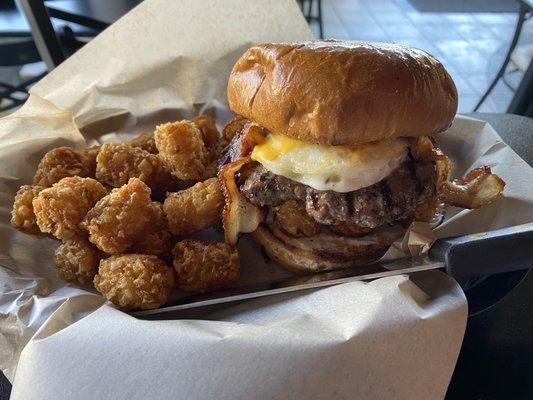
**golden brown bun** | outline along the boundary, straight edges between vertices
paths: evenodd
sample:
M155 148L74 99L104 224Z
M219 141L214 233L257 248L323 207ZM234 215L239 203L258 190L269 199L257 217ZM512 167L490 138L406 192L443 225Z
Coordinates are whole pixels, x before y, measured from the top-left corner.
M228 98L230 107L233 111L254 121L272 132L307 141L332 145L364 143L394 137L419 136L428 135L442 131L449 127L457 110L457 93L453 80L439 61L424 51L401 45L350 41L316 41L312 42L285 44L263 44L251 48L244 53L234 66L228 82Z
M332 234L319 234L310 238L302 237L296 238L290 237L272 227L262 223L251 235L257 243L263 246L268 255L283 267L292 271L312 273L355 267L375 261L382 257L394 241L402 236L405 230L399 227L385 228L381 232L364 236L357 238L343 237Z

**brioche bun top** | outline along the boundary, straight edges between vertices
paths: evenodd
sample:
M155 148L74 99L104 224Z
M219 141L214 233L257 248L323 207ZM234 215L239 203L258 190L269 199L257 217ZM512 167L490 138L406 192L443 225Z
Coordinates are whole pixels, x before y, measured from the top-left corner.
M272 132L310 142L332 145L350 145L398 137L423 136L443 131L450 126L457 109L457 93L453 80L439 61L424 51L402 45L351 41L314 41L298 43L270 43L258 45L249 49L242 55L233 68L228 83L228 99L231 110L252 120Z

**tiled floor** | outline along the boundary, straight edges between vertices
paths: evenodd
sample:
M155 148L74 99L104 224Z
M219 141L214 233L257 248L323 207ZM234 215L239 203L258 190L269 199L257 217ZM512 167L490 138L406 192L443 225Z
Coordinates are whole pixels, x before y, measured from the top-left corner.
M501 65L514 32L517 17L516 13L440 13L419 11L407 0L323 0L324 37L331 38L394 42L406 44L426 50L442 61L454 79L459 92L459 111L465 113L471 111ZM501 81L479 110L486 112L505 112L514 93ZM524 27L521 42L533 43L533 23ZM520 79L520 74L509 75L510 80L515 82ZM316 26L312 26L313 32L317 32Z

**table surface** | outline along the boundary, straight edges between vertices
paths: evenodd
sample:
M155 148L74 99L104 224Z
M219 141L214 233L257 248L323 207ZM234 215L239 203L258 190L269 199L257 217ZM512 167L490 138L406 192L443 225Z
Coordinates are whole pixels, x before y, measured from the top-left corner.
M531 317L533 309L533 273L528 273L524 280L499 302L489 309L469 318L462 347L446 398L450 400L461 399L533 399L533 321ZM487 114L475 113L469 115L489 122L506 142L525 160L531 164L533 163L533 119L509 114ZM8 400L10 391L10 384L0 372L0 400Z
M530 271L518 286L488 310L469 318L461 351L448 391L446 399L450 400L469 399L533 399L533 317L533 275ZM509 114L488 114L474 113L468 115L489 122L508 145L532 166L533 163L533 119Z

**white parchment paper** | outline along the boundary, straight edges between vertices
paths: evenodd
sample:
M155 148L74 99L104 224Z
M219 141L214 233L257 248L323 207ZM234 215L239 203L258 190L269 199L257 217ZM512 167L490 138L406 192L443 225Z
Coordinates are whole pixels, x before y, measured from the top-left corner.
M15 378L12 399L349 399L443 399L455 362L466 320L463 294L454 281L445 275L437 272L417 275L416 280L401 276L365 283L357 282L315 291L259 299L207 315L201 320L149 321L137 320L108 306L104 306L74 323L77 304L62 306L57 312L53 329L43 328L24 349ZM75 298L74 302L86 304L86 299Z
M8 225L13 197L19 186L30 182L40 157L50 148L62 145L81 147L92 142L121 138L152 128L155 124L208 112L222 125L231 115L226 108L226 81L232 65L245 49L258 42L306 40L312 36L294 0L171 1L146 0L66 61L33 88L29 101L22 109L0 121L0 367L14 383L13 398L304 398L438 398L444 395L460 346L466 319L466 306L463 294L452 279L437 272L389 278L252 301L192 320L140 321L110 307L87 288L76 288L58 280L53 263L54 240L17 232ZM488 163L508 182L505 198L479 211L446 210L448 217L436 235L474 232L530 221L533 192L524 182L533 182L532 170L484 122L459 118L449 132L438 137L444 151L455 158L458 175L472 166ZM243 276L279 277L288 274L277 267L261 265L258 253L244 241Z

